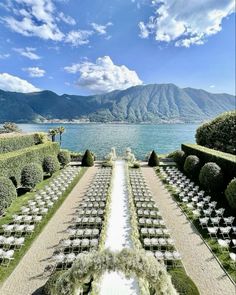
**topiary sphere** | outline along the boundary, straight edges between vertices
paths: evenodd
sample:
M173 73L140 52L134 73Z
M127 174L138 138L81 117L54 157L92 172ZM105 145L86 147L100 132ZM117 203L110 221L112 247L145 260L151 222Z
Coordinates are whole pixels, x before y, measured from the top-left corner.
M159 159L155 151L153 150L150 156L148 161L148 165L151 167L154 167L159 165Z
M236 178L234 178L228 185L225 191L225 195L229 204L231 208L236 209Z
M173 157L174 160L179 168L182 169L185 161L185 152L180 150L178 150L174 152L172 157Z
M58 154L58 160L62 166L63 167L70 163L71 159L70 153L67 151L60 151Z
M3 209L8 207L17 196L16 188L15 187L11 180L5 177L0 177L0 210L4 210Z
M194 155L190 155L185 159L184 166L184 170L188 176L192 178L196 178L198 176L200 168L200 161L198 157Z
M222 190L223 182L223 175L221 169L216 163L212 162L208 162L201 168L199 176L199 180L201 185L208 191L214 191L212 192L220 191Z
M43 181L43 170L41 166L39 164L35 163L31 163L24 166L21 172L21 183L24 187L29 188L31 189L35 187L37 183L41 183L39 182Z
M94 164L94 158L92 154L89 150L86 150L86 151L82 159L82 166L89 167L93 166Z
M46 156L43 161L43 168L44 172L49 174L51 175L60 169L60 165L58 159L54 156Z

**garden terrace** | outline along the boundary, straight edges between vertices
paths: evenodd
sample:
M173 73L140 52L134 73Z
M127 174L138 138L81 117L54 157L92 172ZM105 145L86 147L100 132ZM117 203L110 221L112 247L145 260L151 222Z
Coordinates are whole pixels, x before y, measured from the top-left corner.
M49 213L57 203L63 195L63 194L67 189L76 177L80 172L80 168L72 167L67 167L56 177L43 189L38 191L31 199L29 199L25 205L21 207L21 209L13 214L11 220L7 223L2 225L2 229L0 233L0 260L1 266L8 266L10 262L14 259L14 255L16 251L20 250L21 248L34 233Z
M26 164L33 163L38 163L42 165L45 156L52 155L56 157L59 151L59 146L57 143L47 142L40 144L36 145L26 148L4 154L0 154L0 176L4 176L8 178L15 179L18 185L20 184L21 172L23 168Z
M193 155L198 156L201 162L201 166L208 162L214 162L218 165L220 166L224 173L224 175L226 182L226 186L230 180L235 177L236 173L236 157L235 155L219 151L205 147L195 144L182 144L181 147L187 156L189 155Z
M4 280L13 272L14 268L18 269L18 264L21 264L21 261L28 252L33 242L39 235L52 217L67 197L70 192L84 173L84 168L68 167L60 171L36 186L36 192L29 192L16 199L7 210L5 216L1 218L0 222L1 230L1 244L0 248L6 253L6 250L13 251L8 253L6 258L2 251L1 262L8 267L1 265L0 268L0 281ZM61 191L61 185L67 189L62 188ZM13 256L9 255L12 253Z
M0 134L0 154L5 153L7 153L19 150L33 146L41 143L41 139L47 135L44 133L26 133L28 134L22 133L7 133L5 134Z
M211 195L208 194L186 176L176 167L166 167L165 169L160 167L159 174L162 180L170 186L181 207L190 219L192 220L202 236L217 256L225 270L231 276L234 281L236 281L235 273L236 251L236 229L235 216L229 216L226 212L225 208L220 207L217 201L213 200Z
M57 246L53 256L51 258L52 263L50 268L54 271L63 269L64 270L70 268L72 264L80 253L86 253L98 249L102 242L102 235L104 228L107 207L109 203L110 189L112 173L112 168L99 168L97 173L92 183L88 189L75 212L74 217L73 217L67 230L67 238L62 239Z

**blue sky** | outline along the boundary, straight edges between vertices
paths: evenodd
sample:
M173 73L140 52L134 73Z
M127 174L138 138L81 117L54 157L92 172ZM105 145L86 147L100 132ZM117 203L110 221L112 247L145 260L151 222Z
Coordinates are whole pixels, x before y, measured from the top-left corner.
M66 0L3 0L0 4L0 89L15 91L27 92L48 89L59 93L80 94L101 93L111 91L115 89L124 89L134 85L154 83L173 83L181 87L188 87L201 88L211 92L220 92L235 93L235 8L234 0L200 0L196 1L172 0Z

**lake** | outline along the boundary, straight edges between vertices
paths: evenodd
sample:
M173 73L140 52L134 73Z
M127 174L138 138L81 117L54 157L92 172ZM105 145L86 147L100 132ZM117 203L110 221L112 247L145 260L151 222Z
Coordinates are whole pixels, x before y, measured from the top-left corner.
M180 148L181 143L195 143L195 133L199 124L161 124L157 125L149 124L103 124L99 123L95 124L88 123L90 124L18 124L21 129L28 132L41 131L47 132L51 128L55 128L62 125L66 128L66 132L62 135L62 147L74 151L85 151L87 148L95 152L98 158L101 158L110 151L111 147L116 147L117 155L123 155L126 148L129 147L133 150L138 159L144 159L145 156L150 150L155 149L157 153L165 154Z

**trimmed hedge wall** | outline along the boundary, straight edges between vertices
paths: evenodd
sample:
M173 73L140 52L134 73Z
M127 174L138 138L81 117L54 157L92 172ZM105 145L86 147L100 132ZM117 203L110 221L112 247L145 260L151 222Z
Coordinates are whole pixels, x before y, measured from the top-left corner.
M0 154L2 153L6 153L22 149L30 147L41 143L41 136L43 136L43 133L33 133L35 134L18 135L2 137L0 137Z
M26 164L32 163L39 163L41 166L45 156L52 155L56 157L59 151L59 147L58 143L47 142L47 143L37 145L16 151L0 155L0 176L4 176L10 178L15 179L18 185L20 184L21 175L21 171Z
M195 155L200 158L201 164L202 165L203 165L208 162L213 162L220 166L224 174L224 179L225 177L226 185L232 179L236 176L236 156L234 155L218 151L208 148L195 144L182 144L181 146L186 155Z

